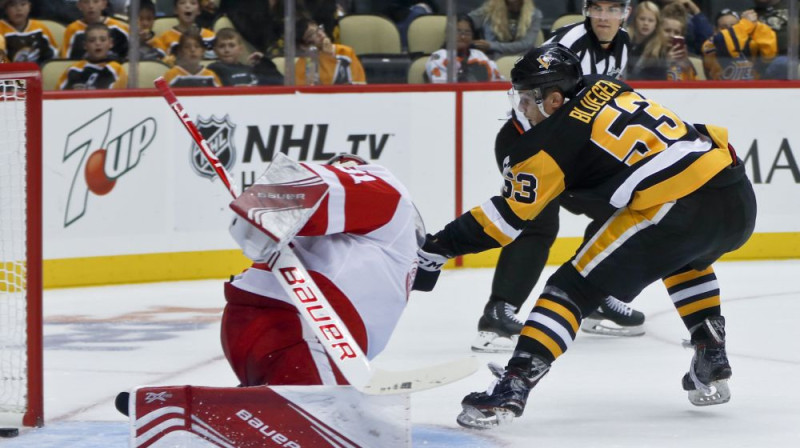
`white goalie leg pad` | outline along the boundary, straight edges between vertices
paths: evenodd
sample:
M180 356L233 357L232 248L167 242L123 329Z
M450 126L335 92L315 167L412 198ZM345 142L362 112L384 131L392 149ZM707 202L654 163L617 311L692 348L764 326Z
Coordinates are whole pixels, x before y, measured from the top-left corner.
M356 389L346 386L271 386L239 388L218 388L191 386L164 386L160 387L140 387L131 392L129 402L131 429L129 446L135 448L258 447L277 446L294 448L307 447L407 447L411 445L410 402L408 394L374 396L361 394Z
M281 153L278 153L266 171L258 178L254 184L242 192L240 196L230 203L231 208L237 216L230 226L231 235L250 258L250 254L263 259L285 247L296 235L313 215L328 192L329 186L315 173ZM265 234L268 238L261 238L244 224L243 220Z

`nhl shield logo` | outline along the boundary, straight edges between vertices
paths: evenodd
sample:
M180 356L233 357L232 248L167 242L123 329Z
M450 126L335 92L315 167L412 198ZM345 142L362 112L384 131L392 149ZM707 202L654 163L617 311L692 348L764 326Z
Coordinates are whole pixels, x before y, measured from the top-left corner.
M234 130L236 126L231 122L229 115L226 114L224 118L220 119L213 115L208 120L198 116L197 123L197 128L208 144L211 150L217 157L223 166L228 170L232 169L235 159L235 149L233 139ZM191 150L191 158L192 166L199 175L206 177L213 178L216 174L212 166L205 158L197 144L193 142Z

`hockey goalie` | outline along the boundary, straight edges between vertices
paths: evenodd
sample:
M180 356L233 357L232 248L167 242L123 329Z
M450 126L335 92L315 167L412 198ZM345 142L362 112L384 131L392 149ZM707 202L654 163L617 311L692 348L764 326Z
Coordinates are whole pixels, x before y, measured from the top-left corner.
M383 166L368 164L352 155L341 155L325 165L297 163L285 157L276 160L265 175L275 178L274 169L290 170L300 168L305 174L270 182L261 195L275 195L275 206L265 207L246 202L247 191L231 205L238 214L230 228L231 234L254 265L225 284L226 304L222 320L222 343L225 354L242 386L268 385L343 385L348 383L319 341L310 331L270 267L270 258L288 241L321 291L331 304L366 356L371 359L383 350L406 304L415 274L419 239L425 232L416 230L420 221L406 188ZM339 356L349 356L348 347L342 347ZM317 195L321 198L315 205L311 203Z
M410 446L409 395L366 395L351 386L336 364L342 359L357 355L371 359L383 350L405 306L415 277L418 246L425 235L420 219L405 187L386 169L349 155L340 155L325 165L298 163L280 154L258 181L230 204L235 216L228 230L254 265L224 284L226 304L222 319L221 341L224 352L240 383L238 388L215 388L195 386L141 387L117 397L117 408L131 416L131 447L193 446L258 447L273 443L285 446ZM341 321L335 324L315 302L314 292L304 292L303 309L290 299L275 260L288 251L296 257ZM326 329L325 336L335 340L340 331L349 331L357 348L341 343L325 346L310 328L319 321Z

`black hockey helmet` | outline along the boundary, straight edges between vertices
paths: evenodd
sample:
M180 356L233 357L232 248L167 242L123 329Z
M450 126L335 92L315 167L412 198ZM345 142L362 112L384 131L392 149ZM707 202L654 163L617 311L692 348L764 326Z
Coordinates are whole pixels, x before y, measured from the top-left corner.
M514 90L521 92L538 89L542 95L545 89L552 87L558 87L567 98L573 98L583 86L583 76L580 59L566 47L557 43L551 43L529 50L522 58L517 61L511 71L511 79Z

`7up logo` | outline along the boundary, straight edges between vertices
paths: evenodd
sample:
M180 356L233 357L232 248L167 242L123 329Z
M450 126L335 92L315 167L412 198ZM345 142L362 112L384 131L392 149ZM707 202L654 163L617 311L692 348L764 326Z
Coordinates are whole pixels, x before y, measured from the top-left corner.
M109 133L113 109L108 109L69 134L66 140L63 159L64 163L70 161L77 162L71 185L67 202L64 225L66 228L85 214L89 192L99 195L105 195L113 189L118 178L132 169L139 163L142 152L150 145L156 134L156 121L152 118L148 118L109 140Z

